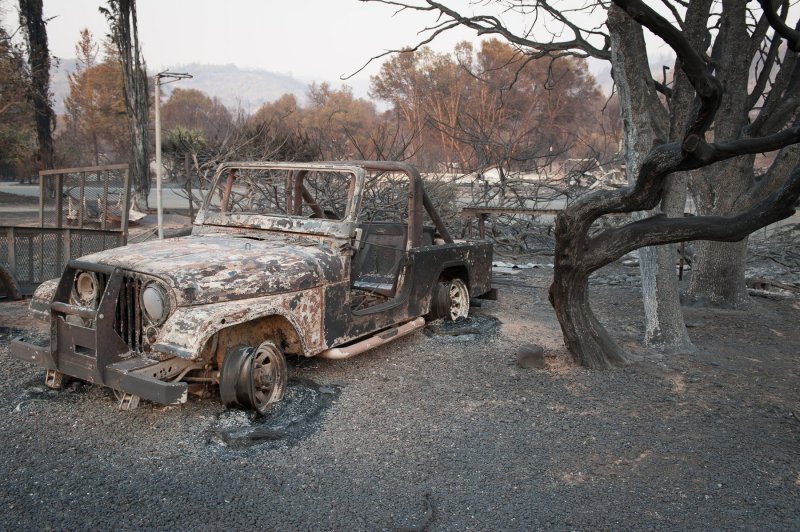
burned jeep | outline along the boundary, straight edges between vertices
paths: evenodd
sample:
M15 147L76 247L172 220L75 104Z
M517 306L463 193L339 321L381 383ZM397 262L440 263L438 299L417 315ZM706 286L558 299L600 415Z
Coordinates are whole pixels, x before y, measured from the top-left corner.
M10 355L46 368L46 385L60 388L64 374L114 389L123 410L135 407L140 398L164 404L185 402L189 392L204 395L217 384L222 402L263 412L282 396L287 382L286 354L343 360L422 328L426 318L458 319L468 314L471 297L491 297L491 243L483 241L453 241L433 206L417 171L407 164L386 162L330 163L231 163L220 165L189 237L142 243L100 252L69 262L61 278L42 284L30 302L33 314L50 323L50 342L42 346L14 340Z

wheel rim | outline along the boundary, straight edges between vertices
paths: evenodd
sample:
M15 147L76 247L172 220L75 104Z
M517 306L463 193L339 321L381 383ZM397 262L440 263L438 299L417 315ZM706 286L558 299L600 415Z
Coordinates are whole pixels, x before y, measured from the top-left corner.
M222 365L220 375L219 388L220 398L225 406L231 406L239 404L237 388L241 373L249 352L251 348L247 346L238 346L228 350Z
M262 413L267 409L270 404L281 399L285 391L286 379L286 368L284 356L272 342L263 342L255 351L251 359L248 378L248 401L253 408Z
M285 359L280 349L272 341L267 341L256 347L239 346L230 350L223 363L220 379L220 397L226 406L238 405L247 408L251 408L262 414L266 412L270 404L279 400L284 396L287 380L287 371Z
M448 292L450 304L449 313L450 320L467 317L469 310L469 295L468 290L464 282L460 278L451 280Z

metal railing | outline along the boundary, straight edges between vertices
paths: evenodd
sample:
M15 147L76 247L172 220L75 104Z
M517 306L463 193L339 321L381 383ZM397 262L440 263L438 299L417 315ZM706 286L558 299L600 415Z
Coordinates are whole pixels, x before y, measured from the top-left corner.
M130 185L128 165L107 165L105 166L48 170L40 172L39 227L11 226L0 226L0 267L10 273L21 295L30 295L43 281L59 277L68 261L91 253L125 245L127 241L130 198Z

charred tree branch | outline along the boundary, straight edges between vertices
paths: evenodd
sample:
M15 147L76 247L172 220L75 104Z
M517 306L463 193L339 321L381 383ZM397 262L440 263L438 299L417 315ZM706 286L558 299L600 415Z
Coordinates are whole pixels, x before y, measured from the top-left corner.
M758 0L764 11L766 17L770 24L777 33L786 40L789 48L796 52L800 52L800 31L792 28L786 24L777 11L774 0Z
M750 94L750 99L749 106L752 108L762 96L769 80L772 74L772 69L776 61L780 49L781 39L773 39L763 62L762 69Z
M638 0L614 0L615 4L622 8L632 18L660 37L675 51L684 72L697 93L698 99L692 113L693 118L689 120L686 135L704 135L713 121L721 101L722 87L718 80L712 76L704 57L694 49L684 34L642 1Z
M583 220L581 225L587 228L599 217L607 214L631 212L655 208L660 200L665 178L673 172L697 169L736 156L777 150L800 141L800 127L796 126L766 137L740 139L728 142L708 143L693 137L684 142L682 147L679 143L664 144L654 148L643 163L634 185L625 189L615 190L602 190L579 198L561 215L576 220Z
M622 227L608 230L588 242L589 267L592 271L618 259L633 250L647 246L697 240L706 240L732 242L738 241L760 228L793 215L795 211L795 205L800 197L800 167L796 167L781 189L774 192L746 211L736 216L700 216L681 218L670 218L660 215L633 222Z

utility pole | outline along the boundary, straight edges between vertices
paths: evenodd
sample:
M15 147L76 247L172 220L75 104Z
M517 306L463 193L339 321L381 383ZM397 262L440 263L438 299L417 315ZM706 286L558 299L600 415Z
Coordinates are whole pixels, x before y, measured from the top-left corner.
M193 76L187 73L177 73L164 71L155 75L155 133L156 155L157 196L158 239L164 239L163 224L162 174L161 147L160 101L160 86L183 79L192 78ZM164 78L168 80L163 83Z

